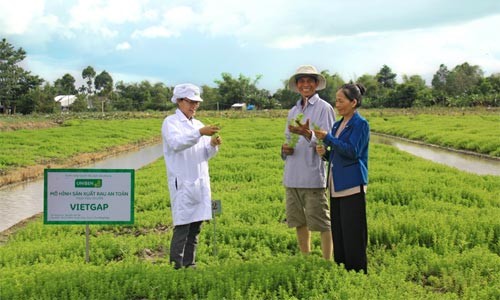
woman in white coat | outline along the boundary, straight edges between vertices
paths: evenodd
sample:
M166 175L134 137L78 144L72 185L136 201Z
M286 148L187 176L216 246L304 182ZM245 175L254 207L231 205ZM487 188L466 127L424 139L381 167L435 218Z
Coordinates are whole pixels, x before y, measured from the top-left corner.
M201 102L200 90L197 86L188 83L175 86L173 93L172 102L177 104L176 113L165 118L162 126L163 152L166 165L174 229L170 247L170 261L176 269L183 267L194 267L197 244L202 222L212 218L210 181L208 166L208 160L218 152L218 146L222 141L219 135L215 135L220 129L215 126L205 126L198 120L194 118L195 113Z

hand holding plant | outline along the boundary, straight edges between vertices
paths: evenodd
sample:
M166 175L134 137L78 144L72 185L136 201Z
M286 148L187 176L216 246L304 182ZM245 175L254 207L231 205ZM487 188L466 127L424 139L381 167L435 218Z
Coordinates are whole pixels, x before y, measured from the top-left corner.
M214 135L216 134L212 135L210 143L212 147L213 146L214 147L222 144L222 139L217 133L217 136Z
M324 145L319 145L319 143L316 147L316 151L319 156L323 156L326 152L326 149Z
M309 128L309 119L307 119L305 123L302 123L303 114L299 114L295 119L292 119L292 122L289 123L288 128L290 132L294 134L301 135L307 138L311 138L311 131Z
M321 147L324 143L323 144L323 139L318 137L318 134L317 136L316 131L322 131L319 125L318 125L314 123L312 124L313 126L313 130L315 133L315 135L317 139L317 145L321 145Z
M216 137L218 136L218 132L220 129L219 127L212 125L207 125L207 126L200 128L199 131L201 135L212 136L216 135L214 136Z
M214 129L216 130L216 132L209 136L218 137L219 137L219 133L218 133L221 128L222 128L219 122L213 122L209 119L206 119L207 123L211 124L205 127L207 127L211 126L213 130Z
M320 130L314 129L314 132L317 138L321 140L323 140L326 136L328 133L329 132L319 129Z
M291 146L286 143L282 145L282 150L285 155L293 155L294 151L294 147Z
M297 123L300 124L304 115L301 113L296 116L296 117L289 120L288 123L288 128L290 132L290 136L289 138L285 143L285 145L293 150L297 144L299 137L298 135L294 133L294 127L295 129ZM285 154L289 155L294 154L292 150L292 153L288 154L284 150Z

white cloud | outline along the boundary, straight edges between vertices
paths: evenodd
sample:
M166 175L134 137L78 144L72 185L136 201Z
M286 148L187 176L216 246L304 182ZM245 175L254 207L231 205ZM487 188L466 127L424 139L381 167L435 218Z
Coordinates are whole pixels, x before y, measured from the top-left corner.
M419 30L400 32L389 37L388 45L391 49L392 64L398 72L404 72L408 74L424 74L429 72L429 66L433 66L433 74L438 68L440 63L444 63L451 69L457 65L466 62L479 65L487 72L491 72L491 70L500 70L500 46L493 37L497 35L498 27L500 23L500 16L495 16L463 24L425 30ZM383 49L382 43L379 48Z
M131 46L128 42L125 42L121 43L116 46L116 50L127 50L131 48Z
M168 29L162 26L153 26L142 30L135 30L132 34L132 38L139 38L143 37L150 38L156 38L160 37L167 38L174 36L178 36L180 34L179 33L171 31Z
M128 83L141 82L146 80L152 83L162 82L165 83L162 79L157 77L140 74L132 74L128 73L112 72L114 73L110 73L115 83L119 81L123 81L124 83Z
M30 26L39 18L43 15L44 9L44 0L17 0L15 1L0 1L0 34L22 34L29 30Z
M143 17L144 5L147 1L135 0L111 0L107 1L93 0L79 0L77 4L70 9L71 25L76 28L100 26L104 24L120 24L139 21Z
M287 0L255 0L248 2L229 0L70 0L0 0L0 35L16 42L15 46L27 49L30 55L33 49L38 54L50 51L46 58L80 58L82 65L120 66L122 70L147 65L161 48L176 43L177 47L170 50L178 57L194 53L194 47L186 51L185 47L199 42L206 46L195 61L207 61L206 56L219 65L220 71L264 74L264 81L271 71L273 79L294 70L296 63L312 63L339 73L348 80L347 75L378 72L383 64L388 64L397 74L433 74L442 62L450 68L465 61L479 65L486 73L500 70L500 47L496 32L500 25L500 2L496 0L464 0L458 7L455 0L424 0L409 2L359 0L348 2L337 0L294 2ZM123 58L115 52L132 49L128 41L133 41L134 48L140 54L126 67L118 61ZM53 67L59 78L63 73L58 62L34 72L43 76ZM149 40L177 38L173 43ZM174 64L170 64L168 70L175 69ZM133 55L136 51L129 51L126 55ZM273 61L273 67L269 69L269 61ZM238 59L244 54L249 59Z
M432 28L373 33L364 35L347 36L331 43L315 44L316 48L331 49L332 65L339 68L343 76L355 74L359 76L365 73L375 75L384 64L389 66L400 78L403 74L410 75L418 74L425 78L429 85L433 75L438 69L440 64L444 64L451 70L457 65L467 62L473 65L479 65L486 75L500 71L500 46L493 37L496 33L500 20L500 15L466 23ZM317 56L325 57L324 53Z
M198 17L189 6L180 6L178 7L174 7L167 10L162 13L160 21L157 25L150 26L144 29L136 29L132 34L132 38L139 38L143 37L148 38L163 38L178 37L181 35L182 31L190 28L195 24ZM152 15L148 13L148 17Z

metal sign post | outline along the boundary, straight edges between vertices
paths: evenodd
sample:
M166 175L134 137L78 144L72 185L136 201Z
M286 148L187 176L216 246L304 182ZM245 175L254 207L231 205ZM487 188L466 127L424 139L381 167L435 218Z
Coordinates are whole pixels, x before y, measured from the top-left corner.
M85 258L85 262L88 263L89 263L89 259L90 241L90 231L89 224L86 224L86 243Z
M212 203L212 211L214 227L213 241L214 247L214 256L217 256L217 252L216 239L217 241L216 234L216 215L221 214L221 200L213 200Z

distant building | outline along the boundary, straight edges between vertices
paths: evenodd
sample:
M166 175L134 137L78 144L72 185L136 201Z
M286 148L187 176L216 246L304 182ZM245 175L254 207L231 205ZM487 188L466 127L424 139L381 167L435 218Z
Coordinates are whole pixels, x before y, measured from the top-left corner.
M231 109L238 110L246 110L246 103L236 103L232 105L231 108Z
M77 98L75 95L59 95L54 98L55 101L60 103L63 110L67 110L69 107Z

